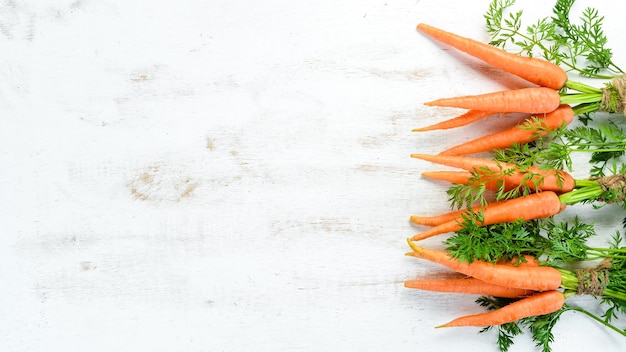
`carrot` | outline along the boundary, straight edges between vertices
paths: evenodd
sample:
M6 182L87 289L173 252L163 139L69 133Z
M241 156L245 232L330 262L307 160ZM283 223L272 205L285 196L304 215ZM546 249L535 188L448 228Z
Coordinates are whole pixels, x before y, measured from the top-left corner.
M447 327L474 326L479 327L484 327L498 325L513 322L525 317L538 316L548 314L557 311L563 307L565 300L564 294L556 290L550 290L527 297L509 304L499 309L485 313L465 316L461 317L439 326L436 328Z
M496 114L492 111L478 110L470 110L465 113L455 118L447 120L431 125L425 127L413 129L412 132L421 132L435 130L449 129L463 126L474 122L484 118Z
M467 213L467 209L463 209L454 211L442 214L431 216L423 216L411 215L409 219L413 224L427 226L436 226L460 219L462 215ZM482 210L483 206L474 208L475 211Z
M434 226L445 225L452 222L457 223L463 220L463 215L469 215L470 213L468 209L461 209L454 211L450 212L431 216L423 216L411 215L410 220L413 224L427 226ZM475 206L471 209L474 213L483 212L489 207L491 212L495 211L494 208L508 205L510 200L502 200L504 201L495 202L488 204L485 206Z
M479 182L475 182L472 178L473 176L471 172L465 171L425 171L427 172L422 172L422 176L429 178L434 180L445 181L455 184L468 184L472 183L477 186L483 184L485 188L489 190L496 191L500 189L500 185L501 181L497 180L482 180ZM506 191L510 189L505 186Z
M408 242L413 251L406 254L446 266L450 269L486 282L506 287L538 291L556 290L561 284L561 274L557 269L547 266L533 266L529 265L521 266L516 266L509 264L494 264L476 260L471 263L463 262L449 256L446 252L422 247L415 244L409 239Z
M523 184L531 189L548 191L563 192L568 192L574 189L575 185L575 179L570 175L564 171L551 169L549 170L543 170L535 166L522 170L513 164L499 162L494 160L445 155L412 154L411 157L444 165L458 168L484 175L484 179L486 183L493 181L500 181L503 185L505 189L511 189ZM456 175L452 175L452 181L456 183L463 183ZM493 186L499 186L498 182L490 182L488 189L493 189ZM465 183L470 181L467 179Z
M479 225L483 226L492 224L513 222L519 219L529 220L549 217L557 214L564 209L565 205L560 200L558 195L550 190L493 203L486 206L474 209L475 212L482 211L483 219ZM439 234L458 231L462 228L462 214L469 214L469 211L459 214L455 212L444 214L444 217L449 216L457 216L454 220L442 223L428 230L411 237L413 241L422 240Z
M453 156L466 155L499 149L507 148L516 143L524 144L535 140L551 131L560 127L564 124L568 124L573 120L574 114L572 108L568 105L564 104L548 114L536 115L510 129L481 137L476 139L450 148L438 154Z
M567 74L563 69L554 64L542 59L525 57L513 54L486 44L448 32L436 28L422 23L416 27L419 31L440 42L453 47L481 60L487 63L538 85L558 90L562 88L567 80Z
M508 90L484 94L440 99L424 103L429 106L451 107L469 109L482 110L505 113L513 112L524 113L547 113L555 110L562 103L558 91L549 88L541 87L525 88L512 90Z
M435 180L442 181L446 181L455 184L466 184L470 183L470 179L472 178L472 173L467 171L426 171L421 173L422 176Z
M459 278L455 279L437 279L431 280L425 279L405 281L404 286L409 288L440 292L460 293L486 295L498 297L513 298L523 297L532 295L534 291L530 290L511 288L497 285L473 278Z

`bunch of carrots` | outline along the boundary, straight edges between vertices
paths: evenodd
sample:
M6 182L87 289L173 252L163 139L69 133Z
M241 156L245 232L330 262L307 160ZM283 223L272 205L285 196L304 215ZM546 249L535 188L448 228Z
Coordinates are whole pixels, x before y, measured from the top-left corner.
M437 327L471 326L486 327L514 322L524 318L549 314L562 308L568 296L577 292L571 271L555 267L540 265L538 259L528 256L520 260L490 263L479 260L466 262L450 256L447 252L425 248L414 243L441 234L458 232L468 220L481 226L549 218L563 211L569 206L581 202L598 200L607 187L621 187L616 193L624 194L624 182L619 182L612 186L605 180L578 180L563 170L545 169L534 166L524 167L469 155L507 148L514 144L529 143L571 123L575 116L598 107L603 95L599 89L569 80L566 72L558 66L546 60L515 55L489 45L420 23L417 30L441 43L455 48L498 68L522 78L537 86L478 95L439 99L425 103L429 106L462 108L468 111L456 118L413 130L419 132L460 127L491 115L506 113L526 113L532 115L515 127L446 149L437 155L411 154L413 158L460 169L459 171L441 171L423 172L423 176L456 184L473 184L484 189L518 196L479 204L466 204L458 210L435 216L410 216L411 224L431 227L407 240L412 250L407 255L437 263L465 276L461 278L429 280L425 279L407 280L404 285L409 288L434 291L477 294L515 299L512 303L485 313L461 317ZM604 285L602 292L590 293L626 301L626 291L619 288L608 288ZM505 193L514 189L521 190L517 193Z

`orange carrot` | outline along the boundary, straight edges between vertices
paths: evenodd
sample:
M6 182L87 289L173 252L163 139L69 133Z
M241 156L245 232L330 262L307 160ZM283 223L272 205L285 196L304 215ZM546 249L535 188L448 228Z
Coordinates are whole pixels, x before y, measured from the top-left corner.
M557 214L564 209L565 205L560 200L558 195L550 190L493 203L486 206L473 209L476 212L481 209L483 217L482 222L476 224L483 226L500 223L504 223L513 222L519 219L529 220L549 217ZM412 237L414 241L422 240L439 234L458 231L462 228L462 218L459 213L456 219L443 223ZM448 217L452 213L448 213L443 215ZM415 220L412 216L411 221Z
M532 295L534 291L530 290L511 288L497 285L473 278L458 278L454 279L437 279L431 280L425 279L405 281L404 287L425 290L439 292L461 293L472 294L486 295L498 297L513 298L523 297Z
M471 263L463 262L449 256L446 252L427 248L421 247L408 240L409 244L414 251L408 252L407 255L427 260L447 267L455 271L489 283L507 287L538 291L556 290L561 284L561 274L557 269L547 266L533 266L529 265L521 266L516 266L508 264L494 264L476 260Z
M516 143L524 144L535 140L551 131L568 124L573 120L574 115L573 111L569 105L563 104L553 111L549 113L535 116L525 121L510 129L504 131L481 137L471 141L450 148L438 154L441 155L449 155L453 156L466 155L499 149L507 148Z
M409 220L414 224L418 225L429 226L436 226L444 224L449 222L456 221L462 218L462 215L467 213L467 209L463 209L454 211L442 214L431 216L423 216L411 215ZM480 210L485 209L481 205L474 208L476 212Z
M471 172L465 171L425 171L427 172L422 172L422 176L429 178L434 180L445 181L455 184L468 184L472 183L477 186L483 184L485 188L489 190L496 191L500 189L500 185L501 181L497 180L482 180L475 182L472 179L473 176ZM506 186L505 187L506 191L507 190L511 189Z
M487 159L474 158L446 155L442 155L412 154L411 157L453 167L457 167L483 175L486 183L494 180L502 182L505 189L511 189L523 184L531 189L560 192L568 192L574 189L575 183L575 179L570 175L564 171L551 169L549 170L543 170L538 167L534 166L521 170L514 164L500 162ZM493 189L493 181L488 189ZM459 178L453 178L452 181L459 181ZM494 184L499 187L498 182ZM470 182L467 179L465 183Z
M560 104L560 96L558 91L549 88L541 87L535 88L524 88L513 90L508 90L484 94L440 99L424 103L428 106L450 107L491 111L505 113L513 112L534 114L539 113L546 113L554 111Z
M498 325L513 322L526 317L545 315L557 311L563 307L565 300L564 294L556 290L551 290L536 294L509 304L499 309L489 312L461 317L437 327L452 327L469 326L484 327Z
M467 38L421 23L416 27L419 31L440 42L453 47L481 60L487 63L538 85L558 90L562 88L567 80L567 74L563 69L554 64L542 59L525 57L513 54L478 41Z
M468 184L472 177L472 173L468 171L426 171L421 173L422 176L435 180L442 181L446 181L455 184Z
M427 226L434 226L445 225L452 222L457 223L462 221L462 216L466 214L470 214L467 208L445 213L431 216L423 216L411 215L410 220L413 224ZM506 206L510 200L504 200L502 201L490 203L484 206L475 206L471 209L474 213L478 213L480 211L485 211L488 206L491 210L492 213L496 207Z
M496 114L492 111L476 110L470 110L465 113L455 118L447 120L431 125L425 127L413 129L412 132L421 132L435 130L449 129L463 126L474 122L484 118Z

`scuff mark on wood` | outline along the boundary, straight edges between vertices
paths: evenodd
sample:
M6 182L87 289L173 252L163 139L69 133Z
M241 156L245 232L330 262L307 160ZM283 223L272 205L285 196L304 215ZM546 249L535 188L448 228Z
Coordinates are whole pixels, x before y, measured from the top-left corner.
M213 139L207 137L205 146L207 150L213 151L215 148L215 144L213 140Z
M369 69L362 69L366 72L374 76L386 79L402 79L410 81L419 81L427 79L433 75L432 70L417 70L409 71L391 70Z
M341 217L337 218L333 217L320 217L318 218L314 218L283 221L277 221L271 224L271 227L274 235L281 235L285 232L292 232L292 230L298 233L307 232L344 234L353 233L354 231L351 218L345 217Z
M138 172L137 175L126 184L135 199L143 201L178 201L191 196L198 186L198 182L194 181L191 177L185 177L176 174L167 168L160 166L162 165L154 164Z

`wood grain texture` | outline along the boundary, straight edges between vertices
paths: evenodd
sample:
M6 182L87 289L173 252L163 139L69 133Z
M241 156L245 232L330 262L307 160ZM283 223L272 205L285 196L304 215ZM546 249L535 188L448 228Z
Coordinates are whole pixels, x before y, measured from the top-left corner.
M457 110L424 108L422 102L444 95L486 91L516 83L491 69L434 44L414 31L421 20L478 38L485 38L481 16L488 2L385 1L163 1L61 0L52 2L0 1L0 124L0 234L0 351L320 351L397 351L434 350L495 351L495 335L477 336L475 329L437 330L432 328L454 317L479 310L472 298L404 290L401 281L423 275L444 274L441 268L404 257L406 239L418 230L407 222L410 213L434 213L447 208L444 186L418 177L429 165L409 158L412 152L431 153L496 127L494 118L452 133L413 134L411 129L457 114ZM624 342L585 318L571 314L556 331L555 348L624 350ZM607 228L620 221L606 208L600 220ZM514 351L527 351L532 342L521 339Z

